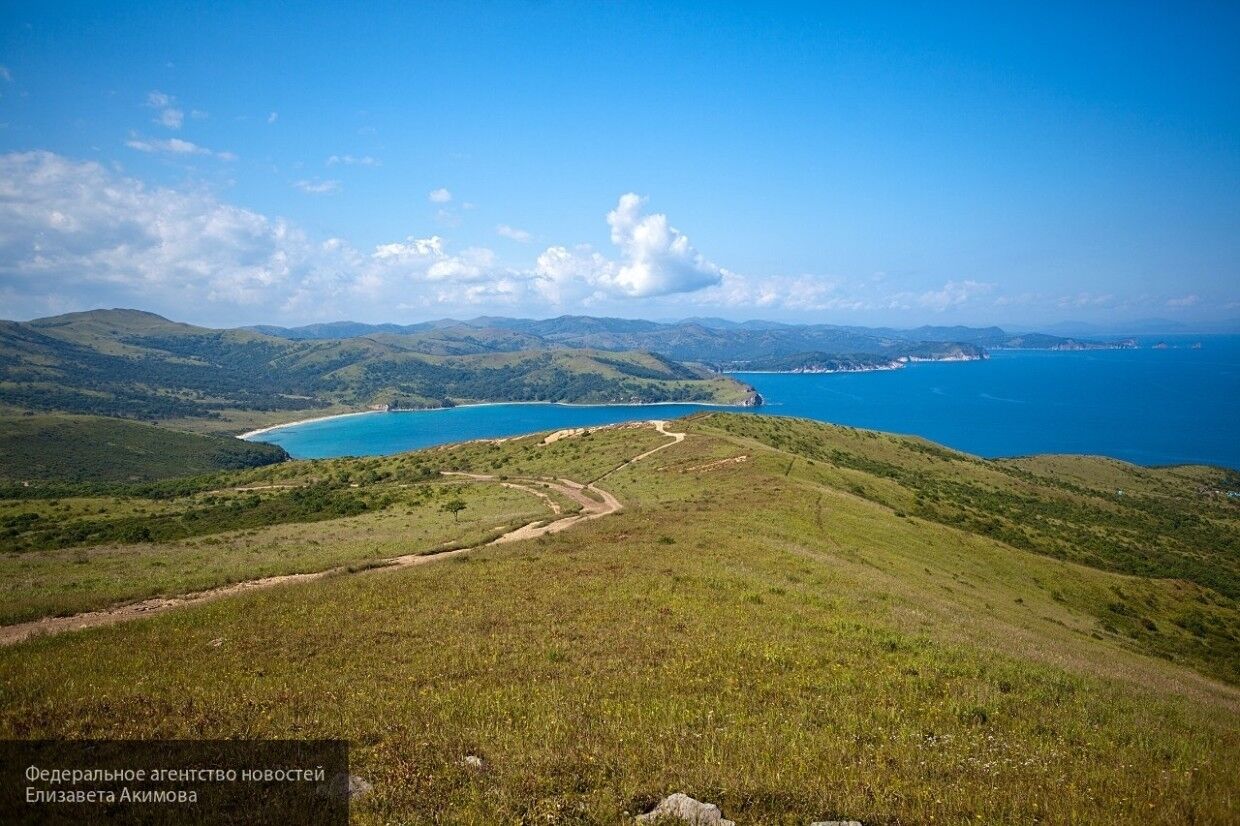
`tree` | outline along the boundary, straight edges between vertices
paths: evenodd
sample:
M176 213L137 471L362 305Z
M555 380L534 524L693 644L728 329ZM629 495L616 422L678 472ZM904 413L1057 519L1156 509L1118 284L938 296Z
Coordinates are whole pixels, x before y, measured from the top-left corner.
M459 512L465 509L467 506L465 501L459 498L455 498L443 504L442 511L452 513L454 517L454 521L459 519Z

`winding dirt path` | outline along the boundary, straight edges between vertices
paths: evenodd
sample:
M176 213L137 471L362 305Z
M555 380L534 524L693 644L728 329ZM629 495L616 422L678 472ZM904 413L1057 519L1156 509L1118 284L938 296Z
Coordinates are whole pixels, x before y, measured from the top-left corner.
M323 579L329 576L390 570L415 566L466 554L478 548L531 539L560 532L580 523L615 513L623 509L622 503L611 493L595 486L598 481L650 455L684 440L686 434L666 431L666 420L650 421L659 432L673 440L626 461L589 483L584 484L567 479L517 479L500 482L506 487L540 497L558 519L534 521L508 531L491 541L474 546L435 553L417 553L368 562L363 570L351 571L349 566L339 566L320 571L265 577L171 597L159 597L65 617L48 617L23 623L0 626L0 646L12 645L32 637L115 624L182 607L200 604L250 591ZM559 504L547 492L547 488L580 505L580 512L565 516ZM497 476L445 471L444 475L461 477L481 482L497 481Z

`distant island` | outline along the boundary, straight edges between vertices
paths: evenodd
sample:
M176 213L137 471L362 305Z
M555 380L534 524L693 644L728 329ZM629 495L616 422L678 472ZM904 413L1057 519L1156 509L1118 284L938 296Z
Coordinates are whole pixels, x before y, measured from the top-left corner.
M1000 344L992 345L993 349L1030 349L1064 351L1108 350L1124 349L1137 349L1139 345L1136 339L1130 338L1108 341L1065 338L1043 334L1027 334L1014 337Z

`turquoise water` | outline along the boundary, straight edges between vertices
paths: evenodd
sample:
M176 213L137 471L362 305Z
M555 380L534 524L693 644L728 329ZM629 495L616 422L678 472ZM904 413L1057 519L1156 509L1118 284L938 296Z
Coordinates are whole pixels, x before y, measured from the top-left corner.
M738 374L761 392L768 403L753 414L797 416L924 437L969 452L990 457L1048 453L1090 453L1149 465L1194 462L1240 468L1240 336L1216 336L1187 339L1163 338L1177 349L1080 352L996 351L984 362L914 364L897 371L820 375ZM297 458L385 454L468 439L510 436L529 432L655 418L669 419L712 408L696 405L624 406L581 406L538 404L503 404L430 411L379 413L306 423L263 434L256 438L279 444ZM1200 351L1186 348L1192 340L1204 343Z

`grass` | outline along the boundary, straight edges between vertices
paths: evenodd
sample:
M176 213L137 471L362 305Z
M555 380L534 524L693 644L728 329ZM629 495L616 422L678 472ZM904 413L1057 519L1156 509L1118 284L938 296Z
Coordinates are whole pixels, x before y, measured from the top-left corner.
M246 442L224 437L189 434L125 420L98 416L54 415L0 416L0 479L24 481L54 480L64 482L112 482L149 481L221 470L254 467L279 462L288 458L283 449L273 445Z
M48 616L62 616L150 598L198 591L245 580L285 574L320 571L339 566L360 566L403 555L472 545L495 537L497 526L513 527L550 515L549 509L535 496L495 485L427 483L407 500L364 515L315 522L273 525L254 529L226 531L172 542L116 544L0 555L0 622L12 623ZM467 505L458 518L441 509L441 504L457 497Z
M417 569L368 572L241 596L128 624L35 640L0 651L0 735L10 737L347 737L353 744L353 769L376 787L354 810L356 822L530 822L618 823L675 790L714 802L739 823L791 823L854 818L867 823L1224 823L1233 819L1240 731L1234 655L1162 628L1208 595L1219 622L1234 622L1234 605L1205 586L1135 575L1004 543L993 535L914 514L915 493L890 477L807 455L754 437L730 432L739 417L714 415L691 419L686 441L609 475L602 485L622 499L626 510L537 540L489 548ZM589 478L666 439L648 431L604 430L537 448L537 439L459 446L380 460L297 463L245 475L363 476L412 465ZM852 455L891 465L911 448L891 438L789 422L803 438ZM1165 651L1106 623L1116 588L1137 604L1153 588ZM1010 479L1053 501L1064 489L990 464L953 459L958 479ZM1232 531L1227 513L1172 486L1169 500ZM349 519L299 527L349 531ZM460 764L469 753L484 758L481 771Z

